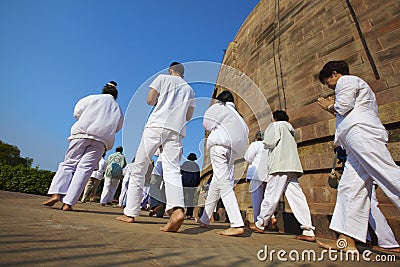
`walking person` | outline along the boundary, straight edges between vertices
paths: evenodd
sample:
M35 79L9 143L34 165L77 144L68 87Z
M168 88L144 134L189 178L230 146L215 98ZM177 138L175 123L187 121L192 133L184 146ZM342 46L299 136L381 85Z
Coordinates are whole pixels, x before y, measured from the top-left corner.
M184 188L184 192L186 211L186 219L192 219L193 215L194 205L193 201L196 188L200 183L200 169L199 165L195 162L197 159L197 155L194 153L190 153L187 158L187 160L181 166L182 183Z
M180 168L181 152L182 148L181 139L186 135L185 128L186 123L191 119L195 107L194 100L195 95L193 89L188 85L184 79L184 69L183 65L177 62L173 62L168 69L169 75L160 74L151 84L147 99L147 104L155 107L146 124L139 147L136 154L136 158L131 171L127 197L127 204L124 210L124 216L120 216L115 219L130 223L135 222L135 217L139 216L142 193L145 181L145 177L151 158L157 149L162 145L163 152L163 174L165 185L166 200L167 202L166 209L171 215L167 224L159 229L162 231L177 232L184 221L184 216L183 209L185 208Z
M63 162L61 162L49 188L48 194L52 195L50 199L44 202L43 205L52 206L59 201L63 202L62 210L66 211L71 210L78 200L83 191L84 187L93 171L98 165L102 155L114 145L115 133L119 131L123 125L123 115L120 107L116 101L118 95L117 82L111 81L104 86L100 95L91 95L79 100L74 109L74 116L77 120L71 129L71 134L69 138L70 143Z
M259 163L267 166L266 173L262 174L268 177L260 212L256 222L249 225L249 228L256 232L262 233L267 225L276 209L282 194L285 194L291 209L295 217L300 224L303 231L302 235L296 236L296 239L311 242L315 242L316 238L314 233L315 227L312 226L311 215L306 198L298 182L298 178L303 172L298 154L297 147L294 137L295 131L292 125L288 122L289 118L285 111L279 110L273 112L273 122L266 128L264 136L264 144L268 152L267 162Z
M374 180L396 207L400 210L400 167L396 165L387 147L388 135L378 116L378 107L375 95L367 83L359 77L350 74L349 67L344 61L330 61L324 65L319 74L320 82L335 91L335 98L318 98L318 104L324 109L336 116L335 146L341 146L347 151L347 161L339 184L336 203L329 228L340 234L337 241L347 246L338 247L338 242L318 242L320 246L328 249L357 250L355 240L366 242L371 201L370 198Z
M244 233L244 224L236 197L234 191L234 180L231 174L232 168L235 160L243 157L248 141L248 128L243 119L237 111L234 102L234 96L228 91L222 91L216 98L219 101L206 110L203 121L203 127L210 132L207 141L207 148L210 152L210 156L213 172L213 178L210 185L205 205L204 211L200 219L200 227L205 227L209 224L211 217L219 199L221 198L226 210L230 223L230 228L217 233L227 236L236 236Z
M84 190L81 200L82 204L83 202L84 204L89 196L90 202L93 202L99 185L101 180L103 179L104 174L107 164L105 160L104 161L105 154L105 152L100 160L98 168L94 170L87 183Z
M117 146L114 153L109 156L107 160L107 166L104 177L104 183L102 192L100 202L102 206L111 205L120 182L123 177L123 169L126 165L126 157L122 154L123 150L123 146Z

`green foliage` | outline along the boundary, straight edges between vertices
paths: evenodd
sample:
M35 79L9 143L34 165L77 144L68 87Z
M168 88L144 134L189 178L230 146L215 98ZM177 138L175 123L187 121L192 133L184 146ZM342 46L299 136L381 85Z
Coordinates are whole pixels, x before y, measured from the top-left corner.
M21 158L20 153L20 151L17 146L15 146L5 143L0 140L0 162L4 162L9 165L13 166L22 165L27 167L31 167L33 160L33 159L27 157L25 158Z
M0 190L19 192L41 195L46 195L51 182L54 175L54 172L46 170L39 170L38 167L34 168L29 167L21 165L15 166L8 165L0 162Z

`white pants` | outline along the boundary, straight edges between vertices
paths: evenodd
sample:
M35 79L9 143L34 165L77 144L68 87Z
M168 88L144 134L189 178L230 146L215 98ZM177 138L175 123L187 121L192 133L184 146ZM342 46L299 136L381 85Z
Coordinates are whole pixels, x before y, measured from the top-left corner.
M264 195L265 188L266 186L266 182L254 179L250 179L250 187L249 189L251 193L252 199L252 205L254 220L255 223L260 213L261 205Z
M244 225L236 197L234 191L234 180L230 173L234 161L231 162L231 149L226 147L214 145L210 149L210 156L213 172L213 176L208 193L203 214L200 219L201 223L208 224L219 199L221 198L230 221L231 227L243 227Z
M395 248L399 247L399 245L395 238L394 234L392 230L388 224L387 221L379 208L379 203L376 197L375 187L373 187L371 198L371 208L369 218L369 222L374 231L377 236L379 246L385 248Z
M102 142L91 139L72 139L70 141L68 149L66 153L64 161L60 163L57 171L53 179L49 189L48 194L60 194L62 202L71 206L75 205L82 193L86 184L88 181L93 171L97 166L105 150L105 146Z
M370 209L370 199L373 179L399 210L400 208L400 169L393 160L386 146L386 139L387 135L385 130L369 128L361 125L355 125L349 131L347 135L339 139L340 143L343 145L347 152L347 159L342 177L338 187L337 199L330 226L331 229L366 243L367 232Z
M257 218L256 226L261 229L264 229L271 217L275 211L283 192L287 199L294 216L301 225L301 229L303 229L303 235L310 236L314 236L315 227L312 226L311 215L305 196L298 182L298 173L277 173L269 175L261 207L260 214Z
M113 199L114 199L115 193L119 185L120 181L120 179L113 179L109 177L105 176L104 179L104 183L102 192L100 200L100 203L103 204L112 203Z
M180 172L181 148L182 150L181 139L179 133L161 128L145 128L142 137L130 174L126 206L124 210L124 214L130 217L135 217L139 216L141 205L142 193L145 181L145 176L150 164L151 157L152 157L159 146L163 145L163 166L163 175L165 186L166 202L167 200L166 209L167 211L176 207L185 208L182 182Z
M125 205L126 197L127 192L129 183L129 176L127 175L125 175L122 182L121 186L121 190L119 198L119 205L121 206Z

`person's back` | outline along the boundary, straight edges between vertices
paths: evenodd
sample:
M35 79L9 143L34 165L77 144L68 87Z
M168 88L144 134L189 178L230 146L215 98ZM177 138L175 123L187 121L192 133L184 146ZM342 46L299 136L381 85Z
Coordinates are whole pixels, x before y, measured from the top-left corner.
M158 92L159 96L155 107L147 122L146 127L160 127L180 133L185 137L185 130L184 126L187 122L186 115L188 107L194 104L190 102L194 99L194 90L188 85L184 79L178 76L168 75L161 74L157 77L150 86Z

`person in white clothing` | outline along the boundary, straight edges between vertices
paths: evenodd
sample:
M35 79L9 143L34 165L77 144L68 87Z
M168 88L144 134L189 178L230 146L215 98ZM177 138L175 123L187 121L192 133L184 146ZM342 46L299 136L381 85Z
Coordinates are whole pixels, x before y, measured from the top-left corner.
M264 142L265 148L269 150L267 160L259 163L267 166L266 171L262 174L263 168L259 168L261 177L266 176L268 177L260 212L256 222L249 225L249 228L254 231L262 233L267 225L277 206L282 195L285 194L293 214L300 224L303 231L302 235L298 236L294 239L312 242L316 240L314 232L315 228L312 224L310 211L307 202L306 198L298 182L298 178L303 172L297 150L297 144L294 138L295 131L292 125L288 122L289 118L285 111L279 110L273 112L273 122L266 128L264 136Z
M50 186L48 194L52 195L50 199L44 202L43 205L52 206L59 201L63 202L62 210L66 211L72 210L72 206L76 204L83 190L93 171L98 165L102 155L114 146L115 133L119 131L123 125L123 114L120 107L116 101L118 94L116 82L112 81L105 85L101 95L91 95L79 100L74 109L74 116L78 121L71 127L71 134L69 138L70 143L63 162L59 166Z
M318 242L321 247L346 250L357 250L355 240L366 242L371 200L372 181L375 181L396 207L400 210L400 168L393 160L387 147L388 135L378 116L378 107L374 93L366 82L357 76L350 75L348 64L343 61L329 61L322 69L319 74L319 79L322 84L326 84L329 88L335 90L335 98L318 98L318 104L324 109L336 115L336 121L335 146L341 146L347 151L347 160L338 188L337 199L330 225L330 229L340 233L338 240L344 240L347 246L339 248L337 242L328 243Z
M151 158L159 147L162 145L163 152L163 172L164 176L166 198L167 202L166 209L171 215L169 220L166 225L160 228L161 231L165 231L174 232L178 231L184 220L184 215L183 210L185 206L183 193L182 182L180 174L180 165L182 145L181 140L185 135L185 125L192 117L195 105L194 100L195 95L193 89L188 85L184 79L184 69L183 65L177 62L173 62L169 68L169 75L160 75L151 83L149 92L147 98L147 103L155 107L148 119L142 137L130 175L126 206L124 210L124 216L120 216L115 219L130 223L135 222L135 217L139 216L142 193L145 181L145 177Z
M234 102L234 96L228 91L222 91L217 98L218 102L214 104L205 111L203 122L203 127L211 133L208 136L206 148L210 150L210 156L213 172L213 178L210 185L205 205L204 211L200 219L200 227L206 227L209 223L212 215L219 199L221 198L226 210L230 223L230 228L217 233L227 236L236 236L244 233L244 225L237 200L234 191L234 182L233 175L230 175L235 160L243 157L248 143L248 128L243 119L237 111Z
M101 180L103 179L103 177L107 164L105 160L104 159L105 154L104 153L101 159L100 159L98 168L94 170L92 174L89 179L89 180L86 185L81 200L82 203L85 203L87 198L89 197L90 202L93 202L96 193Z
M161 148L160 150L157 150L155 156L159 158L155 162L150 181L150 210L149 215L150 217L157 214L157 217L163 217L165 210L165 188L163 179L162 160L162 153L160 153Z
M260 162L262 155L267 153L267 149L265 151L263 142L264 138L264 131L260 131L256 133L254 141L249 146L244 156L244 158L249 165L247 171L246 176L246 180L250 180L250 190L252 197L252 207L253 211L254 223L255 223L260 212L261 204L263 198L266 185L266 180L267 176L259 177L257 170L259 167L262 168L265 166L260 166ZM270 229L276 229L277 220L274 215L272 215L270 225Z

